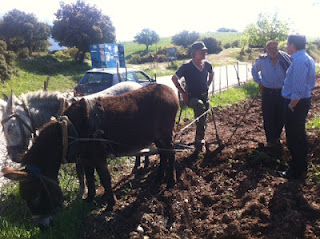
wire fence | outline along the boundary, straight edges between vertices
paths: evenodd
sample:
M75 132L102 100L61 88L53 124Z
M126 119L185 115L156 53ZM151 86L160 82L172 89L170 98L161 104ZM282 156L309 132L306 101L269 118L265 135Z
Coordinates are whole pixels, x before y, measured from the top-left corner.
M214 84L211 85L211 89L208 91L213 95L219 93L233 87L238 86L247 82L252 79L251 72L251 70L252 66L248 64L240 64L238 63L234 65L223 66L214 68Z

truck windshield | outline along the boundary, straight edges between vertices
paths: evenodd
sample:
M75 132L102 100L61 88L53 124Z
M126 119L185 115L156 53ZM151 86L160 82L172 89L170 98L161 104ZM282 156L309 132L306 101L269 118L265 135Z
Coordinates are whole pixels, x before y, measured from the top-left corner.
M113 76L114 75L106 73L92 72L87 72L81 79L79 83L82 84L102 83L105 85L109 85L112 86Z

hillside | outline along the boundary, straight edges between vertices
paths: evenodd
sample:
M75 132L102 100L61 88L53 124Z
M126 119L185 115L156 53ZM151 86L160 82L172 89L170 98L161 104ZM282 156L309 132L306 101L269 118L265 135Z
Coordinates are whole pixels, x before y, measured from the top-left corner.
M222 46L226 43L230 43L236 40L240 40L243 34L244 33L234 32L221 32L217 33L210 33L202 34L199 38L206 37L214 37L216 40L221 41ZM144 53L146 46L144 45L139 45L139 44L132 41L128 41L130 42L120 42L118 43L124 44L126 54L126 58L130 58L131 55ZM149 47L150 52L157 51L159 48L174 45L171 41L171 37L163 37L165 38L160 38L159 42L150 46Z

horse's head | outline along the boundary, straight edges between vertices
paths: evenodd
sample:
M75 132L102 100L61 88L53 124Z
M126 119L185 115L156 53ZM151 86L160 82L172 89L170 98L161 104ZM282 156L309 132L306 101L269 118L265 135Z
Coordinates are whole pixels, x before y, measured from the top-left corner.
M57 182L43 175L40 169L32 165L28 165L23 169L19 170L10 168L3 168L2 171L4 174L4 176L12 180L19 181L20 185L20 193L21 197L25 200L32 214L35 223L41 227L49 227L53 221L53 218L57 210L62 207L63 197L62 192Z
M7 103L3 106L2 115L2 122L3 130L7 144L7 150L10 157L13 161L18 162L21 154L23 154L28 147L33 132L31 124L31 121L25 108L21 102L19 104L18 100L12 92L10 97L5 99Z

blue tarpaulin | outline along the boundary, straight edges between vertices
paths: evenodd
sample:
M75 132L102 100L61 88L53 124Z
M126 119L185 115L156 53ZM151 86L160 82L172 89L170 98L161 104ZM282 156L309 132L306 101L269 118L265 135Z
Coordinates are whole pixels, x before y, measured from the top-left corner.
M117 66L117 62L119 62L119 67L124 68L126 67L124 49L124 45L122 44L110 44L105 43L103 44L96 44L90 45L90 50L92 65L93 68L116 68Z

